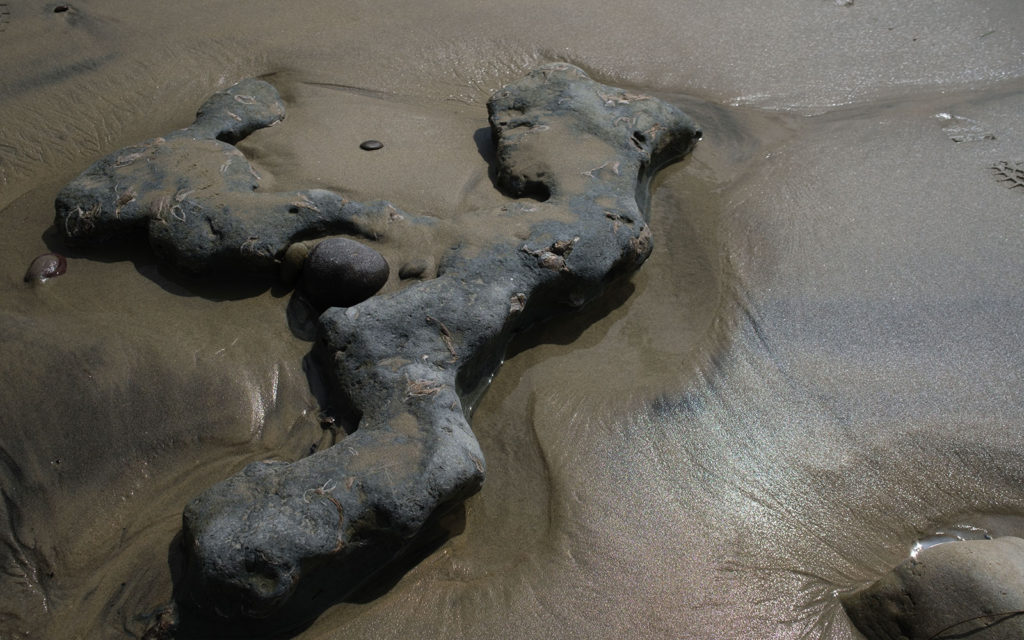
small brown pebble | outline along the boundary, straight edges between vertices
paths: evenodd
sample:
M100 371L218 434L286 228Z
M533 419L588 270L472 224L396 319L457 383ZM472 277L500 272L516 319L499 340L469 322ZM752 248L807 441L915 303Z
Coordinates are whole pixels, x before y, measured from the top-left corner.
M34 259L24 277L25 282L35 281L42 282L54 277L60 276L66 272L67 264L65 257L59 254L53 253L47 253L39 256Z
M303 242L297 242L289 246L284 255L280 270L280 277L283 282L290 285L295 282L299 274L310 251L309 245Z
M360 144L360 148L364 150L371 151L380 149L384 146L383 143L377 140L366 140Z

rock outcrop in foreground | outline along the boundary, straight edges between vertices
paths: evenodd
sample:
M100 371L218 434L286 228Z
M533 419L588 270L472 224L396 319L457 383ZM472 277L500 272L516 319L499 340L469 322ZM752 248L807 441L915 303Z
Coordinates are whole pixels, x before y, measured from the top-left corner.
M843 605L854 624L870 640L906 639L921 640L964 638L991 640L1010 640L1024 637L1024 538L1004 537L993 540L973 540L944 543L926 549L901 564L871 585L843 598Z
M434 277L347 307L329 307L320 317L316 351L330 372L334 393L359 416L358 429L333 446L295 462L260 461L205 491L184 509L184 534L188 567L179 592L195 607L228 619L293 615L322 589L355 584L407 547L430 520L480 489L486 471L483 456L468 423L468 408L497 369L512 334L555 313L579 307L599 295L610 280L638 268L651 252L651 233L645 220L649 182L656 170L687 155L702 133L678 108L654 98L599 84L571 65L551 63L497 92L487 104L496 149L498 186L513 197L532 198L455 222L411 216L384 202L359 204L322 190L262 194L244 156L229 143L282 118L284 109L272 86L250 79L209 99L190 128L121 151L97 163L59 194L56 226L74 243L104 242L144 228L155 251L171 263L189 272L261 271L281 264L291 243L341 233L373 238L387 225L459 225L494 231L482 246L466 243L446 253Z

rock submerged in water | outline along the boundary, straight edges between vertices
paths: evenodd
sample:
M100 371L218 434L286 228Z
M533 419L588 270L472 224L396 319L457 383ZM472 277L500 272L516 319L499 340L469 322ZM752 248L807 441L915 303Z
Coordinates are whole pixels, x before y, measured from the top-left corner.
M382 288L387 281L390 271L388 263L379 252L359 242L346 238L327 238L315 246L306 258L301 277L301 287L314 305L324 308L353 306L369 298Z
M969 637L973 639L996 640L1024 638L1024 538L1004 537L993 540L975 540L945 543L928 548L902 563L870 586L842 598L843 605L854 624L869 640L898 639L916 640Z
M30 265L24 277L24 282L44 282L48 279L62 275L66 272L67 265L65 256L55 253L47 253L36 257Z

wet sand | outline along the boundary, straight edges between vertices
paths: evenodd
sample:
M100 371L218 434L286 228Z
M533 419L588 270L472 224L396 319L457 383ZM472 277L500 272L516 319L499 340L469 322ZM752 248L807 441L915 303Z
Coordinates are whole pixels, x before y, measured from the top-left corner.
M656 250L641 270L591 306L521 336L475 411L473 425L488 461L487 483L452 521L459 533L366 596L331 607L296 637L632 637L857 638L835 596L874 580L905 557L914 542L954 524L980 526L995 535L1024 534L1021 319L1024 308L1024 191L992 169L1024 162L1024 7L1015 1L838 5L832 2L727 2L471 6L449 1L413 9L401 3L248 3L141 8L132 3L73 3L69 11L9 2L0 35L0 220L7 224L0 240L0 489L0 637L131 637L146 626L138 617L169 600L181 509L198 492L255 459L299 457L330 442L304 362L310 347L288 324L289 291L279 286L197 282L168 273L145 248L68 253L68 274L32 288L21 277L36 254L63 249L51 227L56 190L104 153L187 124L205 95L252 75L272 81L287 102L287 120L242 142L266 189L331 188L357 199L387 198L408 211L451 217L505 202L489 180L485 101L490 92L541 62L566 59L604 82L650 91L687 109L706 133L694 154L655 180L651 218ZM384 141L385 149L367 154L357 144L370 137ZM379 243L389 260L415 247Z

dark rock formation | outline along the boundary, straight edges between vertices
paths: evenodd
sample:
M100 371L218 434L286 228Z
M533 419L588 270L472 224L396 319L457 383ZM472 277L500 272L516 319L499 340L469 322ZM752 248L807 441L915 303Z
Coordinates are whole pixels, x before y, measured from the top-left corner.
M658 168L687 154L700 135L691 120L670 104L592 82L580 69L560 64L543 67L497 93L489 103L490 122L496 141L500 184L513 195L542 195L546 201L529 206L534 215L523 237L494 238L493 244L473 253L454 250L439 267L439 276L346 309L331 308L321 316L319 348L332 374L336 389L361 416L357 431L334 446L295 463L259 462L205 492L188 506L184 520L197 602L214 601L212 609L224 616L265 616L286 601L307 574L333 572L359 554L398 550L436 512L478 491L484 476L484 461L465 411L499 363L512 333L559 311L578 307L597 295L614 276L638 268L651 251L651 234L644 218L648 181ZM508 212L477 213L477 224L485 225Z
M323 309L334 306L349 307L365 300L381 289L387 281L390 270L388 263L377 251L359 242L346 238L328 238L317 244L306 259L301 278L302 288L313 304Z
M842 599L846 611L858 629L870 640L926 640L944 638L966 638L992 640L1024 638L1024 538L1005 537L992 540L974 540L945 543L922 550L916 557L907 560L873 584Z
M55 226L69 244L86 246L112 243L145 232L155 252L174 266L188 272L262 271L272 273L292 243L335 233L375 236L371 229L401 215L388 202L354 203L331 191L319 189L270 193L259 192L259 177L234 143L257 129L275 124L284 118L284 106L274 87L261 80L247 79L211 97L201 107L192 126L115 152L92 165L57 194Z
M57 226L71 242L102 242L143 229L157 253L187 271L267 269L281 262L287 278L294 278L309 248L301 241L341 232L377 239L392 226L445 227L449 235L466 237L439 262L405 270L405 276L431 278L345 308L331 307L320 316L316 353L329 371L337 401L358 416L358 429L335 445L296 462L260 461L202 493L185 508L183 532L188 565L177 592L195 608L227 619L308 616L321 589L341 594L408 547L432 519L478 490L484 478L484 460L468 421L468 410L499 365L510 336L529 325L592 301L613 278L638 268L652 251L651 234L645 219L650 179L659 168L686 155L702 134L681 110L654 98L599 84L571 65L551 63L496 93L488 103L500 187L513 196L533 199L447 221L406 215L384 202L360 205L323 190L262 194L249 164L231 144L257 127L271 125L284 115L279 98L268 84L250 79L206 101L192 127L121 151L98 162L62 191L57 200ZM415 234L421 244L431 235Z

